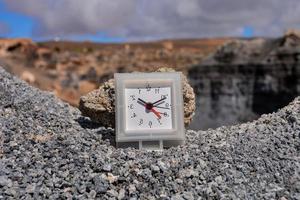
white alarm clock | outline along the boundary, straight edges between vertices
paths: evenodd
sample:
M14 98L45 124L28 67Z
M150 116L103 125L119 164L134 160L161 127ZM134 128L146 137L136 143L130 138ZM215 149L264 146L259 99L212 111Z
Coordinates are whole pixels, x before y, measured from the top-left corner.
M114 76L115 80L116 102L116 142L118 147L133 147L141 149L161 149L164 147L169 147L183 144L185 139L183 104L182 86L181 77L181 72L156 72L152 73L116 73Z

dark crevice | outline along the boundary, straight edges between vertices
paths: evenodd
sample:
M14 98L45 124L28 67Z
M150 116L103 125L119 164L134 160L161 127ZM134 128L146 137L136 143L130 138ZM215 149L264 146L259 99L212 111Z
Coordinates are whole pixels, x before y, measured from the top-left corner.
M274 112L285 106L300 94L298 83L300 65L295 64L289 65L282 63L276 64L240 64L236 65L232 64L222 64L210 66L211 65L199 65L192 68L189 72L189 76L190 82L196 94L196 102L197 108L195 117L190 127L193 129L200 129L215 128L224 125L231 125L257 119L260 115Z

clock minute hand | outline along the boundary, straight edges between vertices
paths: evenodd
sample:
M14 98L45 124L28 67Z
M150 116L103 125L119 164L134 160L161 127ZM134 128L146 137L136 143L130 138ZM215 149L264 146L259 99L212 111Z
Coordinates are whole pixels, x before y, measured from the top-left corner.
M153 104L154 105L166 99L166 97L163 98L151 104Z

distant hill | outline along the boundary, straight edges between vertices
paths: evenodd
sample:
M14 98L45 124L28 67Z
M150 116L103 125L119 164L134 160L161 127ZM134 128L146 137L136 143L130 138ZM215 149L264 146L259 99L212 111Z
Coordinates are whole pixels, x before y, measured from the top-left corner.
M230 40L229 38L218 38L216 39L196 39L174 40L167 40L152 42L144 42L113 44L101 43L60 41L58 42L52 41L36 43L29 40L19 39L8 39L0 40L0 58L5 64L6 69L37 87L44 90L53 91L57 96L77 107L80 96L96 88L103 82L112 77L114 72L152 71L161 67L171 67L186 73L190 66L201 62L203 58L210 54L219 46Z

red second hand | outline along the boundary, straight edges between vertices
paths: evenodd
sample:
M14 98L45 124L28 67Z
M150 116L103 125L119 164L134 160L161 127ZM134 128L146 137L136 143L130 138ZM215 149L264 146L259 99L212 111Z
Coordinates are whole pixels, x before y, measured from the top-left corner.
M151 110L160 120L161 118L160 113L155 110L152 108Z

